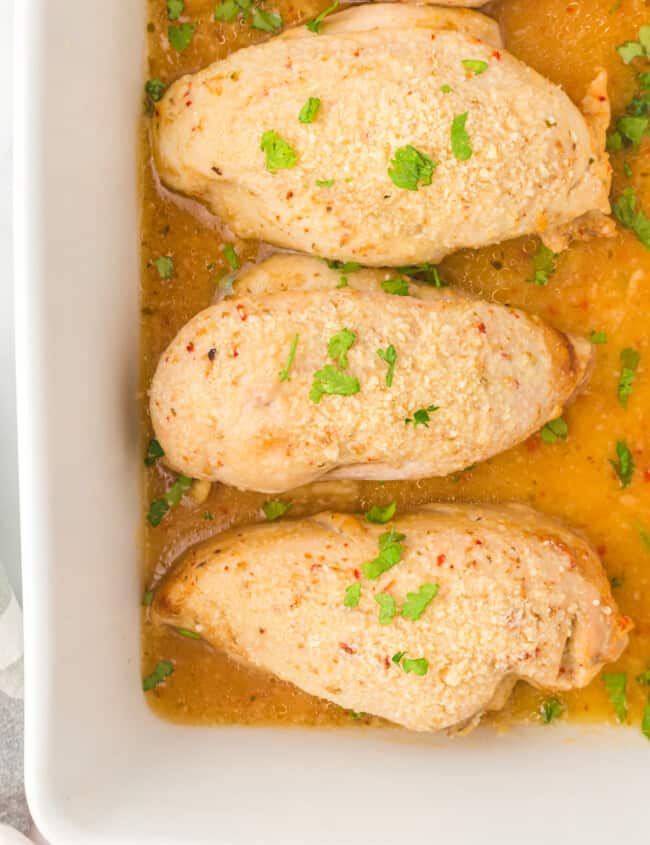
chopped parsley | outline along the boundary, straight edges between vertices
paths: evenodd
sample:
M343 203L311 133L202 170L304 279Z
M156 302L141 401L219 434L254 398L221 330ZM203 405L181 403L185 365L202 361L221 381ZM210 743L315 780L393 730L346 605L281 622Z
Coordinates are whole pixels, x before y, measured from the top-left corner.
M265 153L266 159L266 168L272 173L280 169L291 169L296 166L297 159L297 155L290 145L274 130L268 130L262 134L260 149Z
M638 148L648 128L649 120L647 116L624 115L617 120L617 132L620 137L622 142L628 141L633 147ZM614 135L609 137L608 142L621 149L623 144L619 145L617 140L610 140L618 138L615 132Z
M423 676L427 674L429 666L429 661L425 658L410 659L405 657L402 661L402 667L405 673L412 673L418 676Z
M323 395L340 395L347 396L357 394L360 390L360 385L358 379L342 372L332 365L328 364L314 374L314 378L312 386L310 390L309 397L315 404L319 403Z
M563 417L558 417L544 425L540 432L542 441L547 444L551 445L556 443L560 440L566 440L568 435L568 426Z
M624 671L619 673L603 673L602 678L611 703L620 723L627 719L628 710L626 686L627 684L627 675Z
M174 672L174 666L170 661L164 660L163 661L159 661L154 670L144 678L142 686L144 691L149 691L153 689L163 682L168 677Z
M362 567L365 576L370 580L374 580L400 562L403 550L401 543L405 538L406 534L396 532L392 527L389 532L380 535L379 540L379 554L375 559L365 562Z
M376 350L378 357L388 365L385 382L387 387L391 387L392 385L395 365L397 358L397 354L393 345L391 343L385 350L381 349Z
M469 136L465 128L468 112L466 112L454 117L452 123L450 135L452 152L455 158L460 161L467 161L472 155L473 151L470 144Z
M606 332L598 331L592 331L589 338L592 344L604 344L608 342L608 336Z
M339 283L336 286L337 289L345 288L348 287L348 281L347 276L343 275L341 275Z
M398 665L400 665L399 664L406 653L406 651L398 651L393 655L391 659L394 664Z
M330 338L327 349L328 355L338 364L341 369L347 369L348 365L348 360L347 353L355 342L357 335L349 329L344 328Z
M173 259L169 256L162 256L153 261L154 266L158 272L160 279L166 280L173 277L175 269Z
M279 380L282 382L290 381L290 377L289 372L294 360L299 338L299 334L296 333L293 338L291 344L286 364L284 368L279 373Z
M142 605L146 607L151 605L153 601L154 597L154 590L148 590L144 592L142 600Z
M432 404L425 408L419 409L415 411L412 418L405 419L405 424L407 425L412 423L414 428L416 428L420 425L427 427L431 419L430 414L440 409L438 406Z
M387 293L401 296L405 296L409 295L409 288L408 281L401 277L394 277L381 282L381 288Z
M316 180L315 184L316 184L317 187L331 187L334 185L335 181L334 179L329 179L327 180Z
M440 91L445 94L447 94L453 92L453 88L448 84L444 84L440 87Z
M368 716L368 714L362 711L350 711L350 717L354 720L360 720Z
M643 710L641 725L641 730L644 736L650 741L650 694Z
M553 697L544 700L540 707L540 717L543 724L549 724L561 715L564 710L564 706L558 698Z
M164 94L166 87L162 81L158 79L149 79L145 85L145 92L150 101L154 102L159 102Z
M418 592L410 592L406 594L406 599L401 609L401 616L416 621L420 618L428 606L438 593L439 587L438 583L424 583L419 587Z
M650 58L650 26L646 25L640 27L638 34L638 41L627 41L616 48L619 55L625 64L629 64L635 59L641 57Z
M343 602L344 606L352 608L356 608L359 604L361 593L361 584L357 582L348 586L345 591L344 601Z
M178 634L187 638L194 639L201 639L201 635L193 630L181 627L176 627L175 630Z
M462 60L462 64L466 69L470 71L475 75L481 75L486 71L488 67L488 63L482 60L466 59Z
M622 488L628 487L631 481L634 470L634 463L632 455L625 441L618 440L616 444L617 461L610 459L610 463L614 469Z
M215 21L231 22L234 21L237 16L248 8L250 4L243 6L233 0L223 0L225 1L216 5L213 16Z
M184 0L167 0L166 4L167 8L167 15L169 20L177 20L184 11Z
M385 593L381 593L374 596L375 601L380 605L379 619L379 623L383 625L389 624L392 620L396 613L396 603L393 597Z
M232 244L226 244L223 248L224 257L225 257L232 270L237 270L239 267L239 261L235 250Z
M650 533L643 527L639 525L639 537L641 544L645 550L645 551L650 552Z
M292 502L284 502L280 500L266 500L263 504L262 508L267 521L271 522L276 520L286 514L292 508Z
M337 270L344 274L358 271L362 269L362 265L358 262L352 261L348 261L344 262L335 260L324 259L329 269Z
M213 513L210 511L205 511L203 514L203 519L207 521L211 521L215 518L214 517Z
M637 675L635 679L639 685L650 685L650 668Z
M618 384L618 400L623 407L627 408L629 398L631 394L640 358L639 352L633 348L627 347L620 352L620 359L622 366Z
M166 512L180 503L183 495L190 487L193 479L181 474L163 496L151 502L147 516L147 520L151 526L155 527L159 525Z
M384 507L374 505L364 514L367 521L374 524L385 524L391 520L394 516L397 508L397 503L394 501Z
M315 18L306 23L307 28L311 33L319 34L324 20L338 8L339 4L339 0L336 0L332 5L328 7Z
M187 22L174 26L168 26L168 37L170 45L178 52L182 52L188 47L192 40L196 29L196 24L192 22Z
M321 105L321 101L319 98L309 97L308 99L301 109L298 117L299 121L304 124L311 124L315 120Z
M632 178L633 174L633 172L631 166L627 160L625 160L623 165L624 173L627 178Z
M636 210L636 191L630 187L625 188L612 207L613 212L616 218L624 228L630 229L647 249L650 249L650 221L642 209Z
M283 24L283 19L281 15L277 13L271 12L255 7L253 10L251 22L253 28L263 31L273 32L281 28Z
M527 280L539 286L545 286L548 282L550 278L556 271L556 263L558 255L540 242L537 250L532 259L533 272L533 276Z
M429 156L419 151L410 144L396 149L388 170L388 174L393 183L399 188L407 190L416 191L421 187L431 185L433 174L437 166L436 162Z
M409 276L415 277L418 281L423 282L436 288L448 287L447 283L441 279L437 266L430 263L420 263L422 264L403 266L397 268L399 272Z
M165 453L158 440L154 438L151 438L148 443L146 453L144 460L144 464L147 466L151 466L160 458L164 457Z
M624 582L623 578L619 576L614 576L610 578L610 585L612 589L619 589L623 586Z

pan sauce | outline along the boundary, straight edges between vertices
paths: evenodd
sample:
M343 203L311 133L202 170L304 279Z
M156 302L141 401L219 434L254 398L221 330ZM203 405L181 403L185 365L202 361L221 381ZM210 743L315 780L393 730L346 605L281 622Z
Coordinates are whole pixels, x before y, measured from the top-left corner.
M538 313L558 328L588 336L592 331L607 332L609 342L596 346L596 364L589 388L565 414L569 437L550 446L537 435L512 450L453 477L414 482L316 484L281 497L293 501L292 516L301 516L327 508L354 511L396 500L400 509L432 500L484 501L519 500L562 518L591 537L617 587L613 591L622 610L636 623L627 652L612 670L628 672L629 721L638 726L648 689L637 685L633 677L650 666L650 548L643 544L641 530L650 531L650 254L631 232L620 230L616 238L574 245L557 261L557 270L545 288L529 283L537 240L526 238L477 251L454 254L439 266L443 278L488 298ZM146 391L160 354L186 320L211 302L219 279L230 269L222 253L223 243L233 243L241 263L268 255L268 246L235 239L195 204L173 197L161 189L152 170L146 118L141 136L142 234L142 411L143 443L152 435L146 409ZM176 669L164 684L145 694L159 716L178 722L317 725L351 724L350 713L304 693L283 682L237 664L203 644L150 624L143 610L143 675L151 671L159 660L172 660ZM634 93L634 71L624 65L614 49L625 40L635 39L639 26L650 22L650 8L641 0L537 0L494 0L486 10L501 22L508 50L563 87L577 103L600 65L608 70L614 115L621 114ZM145 523L143 589L148 589L185 548L231 525L260 521L266 496L213 485L207 501L197 506L188 496L154 528ZM149 58L148 77L168 82L268 36L246 24L213 22L214 0L185 0L184 17L198 24L190 46L181 53L169 48L166 37L168 22L165 0L150 0L148 33ZM639 202L650 212L650 145L642 143L641 150L614 154L613 198L629 185L636 189ZM616 721L600 677L587 688L561 696L571 721ZM502 726L517 720L536 719L545 695L520 683L507 709L489 720ZM618 403L619 354L626 346L636 348L641 357L627 411ZM286 26L314 17L325 6L309 0L269 0L266 9L281 12ZM617 440L626 440L637 466L630 486L622 490L609 463ZM164 492L174 478L159 464L145 472L144 507ZM174 277L163 281L152 262L161 256L173 257ZM624 176L624 161L630 164L632 177Z

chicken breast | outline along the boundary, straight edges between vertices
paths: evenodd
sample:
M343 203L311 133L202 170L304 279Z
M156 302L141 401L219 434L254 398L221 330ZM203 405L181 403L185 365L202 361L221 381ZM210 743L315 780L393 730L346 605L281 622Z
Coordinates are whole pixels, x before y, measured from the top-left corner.
M255 267L240 283L241 294L204 310L183 327L161 358L149 392L152 424L171 468L193 477L275 494L323 478L401 479L446 475L511 447L558 415L585 380L592 354L590 342L554 330L534 316L458 292L421 285L389 271L370 270L347 273L348 287L340 287L342 275L318 259L281 254Z
M415 731L437 730L474 724L486 710L502 707L518 679L547 690L562 691L586 685L606 663L617 659L625 648L630 619L620 616L598 558L586 541L557 522L522 506L434 505L396 519L390 526L371 525L356 515L325 513L309 518L228 531L194 548L157 591L152 608L158 621L198 632L212 646L346 708L381 716Z
M528 233L538 233L557 252L571 237L607 233L611 170L604 146L609 113L605 73L600 73L586 97L583 115L562 90L503 50L497 24L483 14L462 9L380 3L350 9L325 19L318 35L301 26L234 54L174 83L157 106L152 122L155 158L162 183L207 205L241 237L261 239L286 248L374 266L399 265L438 260L457 249L486 245Z

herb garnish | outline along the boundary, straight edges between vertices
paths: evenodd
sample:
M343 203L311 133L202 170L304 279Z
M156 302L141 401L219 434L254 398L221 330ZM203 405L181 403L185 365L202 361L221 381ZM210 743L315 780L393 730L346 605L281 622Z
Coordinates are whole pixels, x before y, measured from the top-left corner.
M172 485L163 496L151 502L147 516L148 523L154 527L159 525L165 513L180 502L184 493L189 489L192 483L192 479L187 476L180 474Z
M454 89L448 84L444 84L440 87L440 91L445 94L451 93Z
M166 280L173 277L175 269L173 259L169 256L162 256L152 261L157 270L160 278Z
M619 378L618 389L618 398L620 403L623 407L627 408L629 398L631 394L636 373L640 358L639 352L633 348L627 347L621 351L620 356L622 367Z
M213 17L215 21L232 22L239 14L247 11L250 7L250 2L246 3L240 3L233 0L224 0L224 2L217 4L215 8Z
M374 580L400 562L403 550L401 543L405 538L406 534L396 532L392 527L389 532L380 535L378 540L379 546L379 554L375 559L365 562L362 567L365 576L370 580Z
M641 57L650 58L650 25L640 26L638 37L638 42L631 41L627 41L616 48L619 55L625 64L628 64L636 58Z
M197 632L193 631L193 630L182 627L176 627L175 630L178 634L187 638L194 639L201 639L201 635Z
M650 741L650 694L643 710L641 725L641 730L644 736Z
M389 624L392 620L396 613L396 603L394 598L388 594L381 593L374 596L375 601L380 605L379 619L379 623L383 625Z
M374 524L385 524L391 520L394 516L397 508L397 503L394 501L384 507L374 505L364 514L367 521Z
M418 281L423 282L436 288L448 287L448 284L441 278L437 267L430 263L421 263L421 264L398 267L398 271L408 276L415 277Z
M381 288L387 293L401 296L405 296L409 295L409 288L408 281L401 277L394 277L381 282Z
M264 10L254 6L251 23L254 28L262 31L273 32L281 28L283 24L283 19L280 14Z
M425 658L410 659L405 657L402 661L402 667L405 673L412 673L418 676L423 676L427 674L429 666L429 661Z
M475 75L480 75L486 71L488 67L488 63L482 60L466 59L462 60L462 64L466 69L470 71Z
M422 615L428 606L438 593L439 587L438 583L424 583L419 587L418 592L407 592L406 599L400 611L402 617L411 619L416 622Z
M232 270L237 270L239 267L239 261L235 250L232 244L226 244L223 248L224 257L225 257Z
M168 37L170 45L178 52L184 51L190 45L196 29L196 23L190 22L186 22L175 26L168 26Z
M650 249L650 221L642 209L636 210L636 191L630 187L626 187L612 206L613 213L622 226L633 231L642 244L648 249Z
M168 677L174 672L174 666L170 661L164 660L163 661L159 661L154 670L144 678L142 686L144 691L149 691L153 689L163 682Z
M355 608L358 606L361 594L361 584L357 582L348 586L346 589L343 603L345 607Z
M154 590L148 590L144 592L142 600L142 605L146 607L151 605L153 601L154 597Z
M643 685L650 685L650 668L637 675L635 679L638 684Z
M293 502L284 502L280 500L268 500L263 503L262 508L267 521L271 522L276 520L286 514L291 509Z
M412 423L414 428L421 424L427 428L431 418L430 414L440 409L438 406L432 404L425 408L419 409L415 411L412 418L405 419L405 424L407 425Z
M553 697L543 701L540 707L540 717L543 724L549 724L561 715L564 709L562 702L557 697Z
M306 26L309 31L316 34L320 34L321 27L325 19L337 9L339 5L339 0L335 0L333 4L327 8L315 18L307 22Z
M399 664L406 653L406 651L399 651L393 655L391 659L394 664L398 665L400 665Z
M153 104L159 102L162 98L166 89L166 85L159 79L149 79L145 85L145 92L146 96L145 107L147 114L151 115L153 112Z
M395 365L397 358L397 354L393 345L391 343L385 350L381 349L377 349L377 354L381 360L383 360L388 366L385 382L387 387L391 387L392 385Z
M610 459L610 463L614 469L622 488L629 487L634 470L634 463L632 455L625 441L618 440L616 444L617 461Z
M344 262L336 260L324 259L329 269L337 270L344 274L358 271L362 269L362 265L358 262L352 261L348 261Z
M334 185L335 181L334 179L330 179L326 180L316 180L315 183L317 187L331 187Z
M559 440L566 440L568 433L568 426L563 417L558 417L544 425L540 432L542 441L547 444L551 445L556 443Z
M347 369L348 365L347 353L354 343L356 339L357 335L349 329L344 328L330 338L327 349L328 355L338 364L341 369Z
M288 356L284 369L279 372L279 380L282 382L290 381L290 377L289 372L294 360L299 338L299 334L296 333L293 337Z
M431 185L433 174L437 166L436 162L429 156L419 151L410 144L396 149L388 170L388 174L394 184L399 188L416 191L421 187Z
M148 443L144 462L145 466L151 466L160 458L164 457L165 453L158 440L154 438L151 438Z
M315 120L321 105L321 100L310 96L299 112L299 121L304 124L311 124Z
M265 153L266 159L266 169L273 173L280 169L291 169L296 166L297 159L297 155L290 145L274 130L268 130L262 134L260 149Z
M532 259L533 271L533 276L527 280L540 286L545 286L548 282L550 278L556 271L556 261L559 256L541 242L540 243L537 250Z
M624 671L619 673L603 673L602 678L611 703L620 722L624 722L627 717L628 711L626 685L627 683L627 675Z
M608 336L606 332L596 331L592 331L589 338L592 344L604 344L608 342Z
M167 0L166 4L167 8L167 15L169 20L177 20L184 11L184 0Z
M455 158L460 161L467 161L472 155L473 151L470 144L469 136L465 128L468 112L466 112L454 117L451 128L451 144L452 152Z
M332 365L328 364L314 374L314 378L312 386L310 390L309 397L315 404L319 403L323 395L340 395L347 396L357 394L360 390L360 385L358 379L342 372Z

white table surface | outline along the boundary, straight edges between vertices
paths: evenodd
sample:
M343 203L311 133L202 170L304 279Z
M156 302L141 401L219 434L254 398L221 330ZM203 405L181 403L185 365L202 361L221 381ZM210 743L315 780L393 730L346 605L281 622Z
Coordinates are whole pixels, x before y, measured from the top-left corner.
M3 81L5 101L0 108L0 351L0 558L20 600L20 567L15 405L12 255L11 227L12 184L11 133L13 61L12 38L5 37L0 55L0 77ZM0 0L0 19L3 23L5 33L12 33L13 16L12 12L13 0Z

